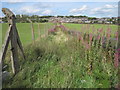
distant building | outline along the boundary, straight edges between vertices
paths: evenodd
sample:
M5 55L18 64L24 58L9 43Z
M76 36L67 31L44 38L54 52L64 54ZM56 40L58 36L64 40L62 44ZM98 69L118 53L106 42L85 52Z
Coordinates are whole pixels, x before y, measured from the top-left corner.
M86 25L87 24L91 23L91 21L85 21Z

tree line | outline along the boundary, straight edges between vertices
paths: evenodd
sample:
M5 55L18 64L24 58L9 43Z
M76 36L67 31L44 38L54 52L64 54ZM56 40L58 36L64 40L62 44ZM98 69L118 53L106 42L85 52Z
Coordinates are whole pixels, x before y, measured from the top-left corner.
M48 19L52 17L56 17L54 16L50 16L52 15L47 16L43 16L33 15L32 16L26 15L16 15L16 22L19 23L28 23L30 22L26 19L28 18L33 22L42 22L40 23L48 22ZM57 17L64 18L62 17L71 18L75 18L88 17L86 16L72 16L74 15L66 16L62 16L58 15ZM2 20L3 22L7 22L7 17L3 17Z
M19 23L28 23L30 22L26 19L29 18L34 24L36 22L41 23L48 22L49 18L54 17L56 16L50 16L52 15L47 16L43 16L33 15L32 16L26 15L16 15L16 22ZM59 15L55 17L64 18L87 18L89 21L96 20L95 23L97 23L98 22L96 17L80 16L82 15L78 16L74 16L72 15L66 16L62 16ZM109 19L106 21L113 22L111 23L116 24L116 19L114 22L113 20L114 18L113 17ZM7 17L3 17L2 20L2 21L6 23L7 21ZM104 18L103 17L103 19L104 19ZM119 22L119 19L118 20ZM104 24L104 21L103 22Z

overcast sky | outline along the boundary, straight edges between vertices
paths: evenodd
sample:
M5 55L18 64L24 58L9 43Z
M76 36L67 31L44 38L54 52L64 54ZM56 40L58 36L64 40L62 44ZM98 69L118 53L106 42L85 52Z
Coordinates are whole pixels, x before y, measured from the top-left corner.
M24 3L23 0L14 0L14 3L13 0L4 0L0 5L1 6L0 9L4 8L8 8L14 12L15 14L19 14L36 15L56 15L54 16L59 15L84 15L94 17L117 17L118 15L118 0L114 0L114 3L113 0L105 0L110 2L99 2L98 0L94 0L94 2L92 2L89 0L89 3L88 0L84 0L84 3L83 0L76 0L73 2L66 0L65 1L67 2L61 2L64 0L56 0L56 3L55 0L44 0L44 2L41 2L41 0L36 0L36 2L31 2L34 0L32 0L28 2L28 0L24 0ZM0 15L3 16L3 14ZM100 0L102 1L104 0Z

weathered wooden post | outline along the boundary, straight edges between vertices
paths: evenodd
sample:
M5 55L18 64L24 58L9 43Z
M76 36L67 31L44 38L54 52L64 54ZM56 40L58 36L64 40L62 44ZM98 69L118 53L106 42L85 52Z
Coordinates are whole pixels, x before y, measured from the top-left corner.
M31 24L32 37L33 43L35 42L35 38L34 29L33 22L29 19L27 17L27 19Z
M41 35L40 34L40 24L38 22L38 29L39 39Z
M5 14L8 19L9 27L9 29L7 33L6 39L2 49L2 52L0 60L0 64L2 64L4 59L5 59L6 54L9 43L11 40L11 55L12 69L14 74L16 74L19 70L18 54L18 45L20 49L25 60L25 57L22 46L18 33L16 26L15 19L16 18L14 14L8 9L6 8L2 8L2 12Z

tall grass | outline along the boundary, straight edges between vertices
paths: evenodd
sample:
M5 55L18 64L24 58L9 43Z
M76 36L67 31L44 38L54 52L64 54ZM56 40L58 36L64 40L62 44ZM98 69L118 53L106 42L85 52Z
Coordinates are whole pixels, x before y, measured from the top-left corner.
M106 46L107 44L107 48L105 50L102 46L102 37L99 33L103 31L101 29L95 38L92 33L89 35L74 33L75 35L71 36L65 32L58 34L59 31L53 30L57 28L53 28L52 30L48 30L53 33L43 38L41 38L33 44L28 45L25 49L26 60L23 60L21 56L20 59L20 65L21 67L19 72L15 77L11 77L10 80L4 82L3 87L15 87L19 88L23 87L28 88L106 88L115 87L118 83L118 76L117 78L118 72L118 54L115 53L113 48L110 49L109 44L109 39L107 39ZM62 39L61 36L67 35L63 38L68 38L66 42L61 42L64 40L60 40L59 43L55 41L59 38ZM65 27L61 26L63 30Z

